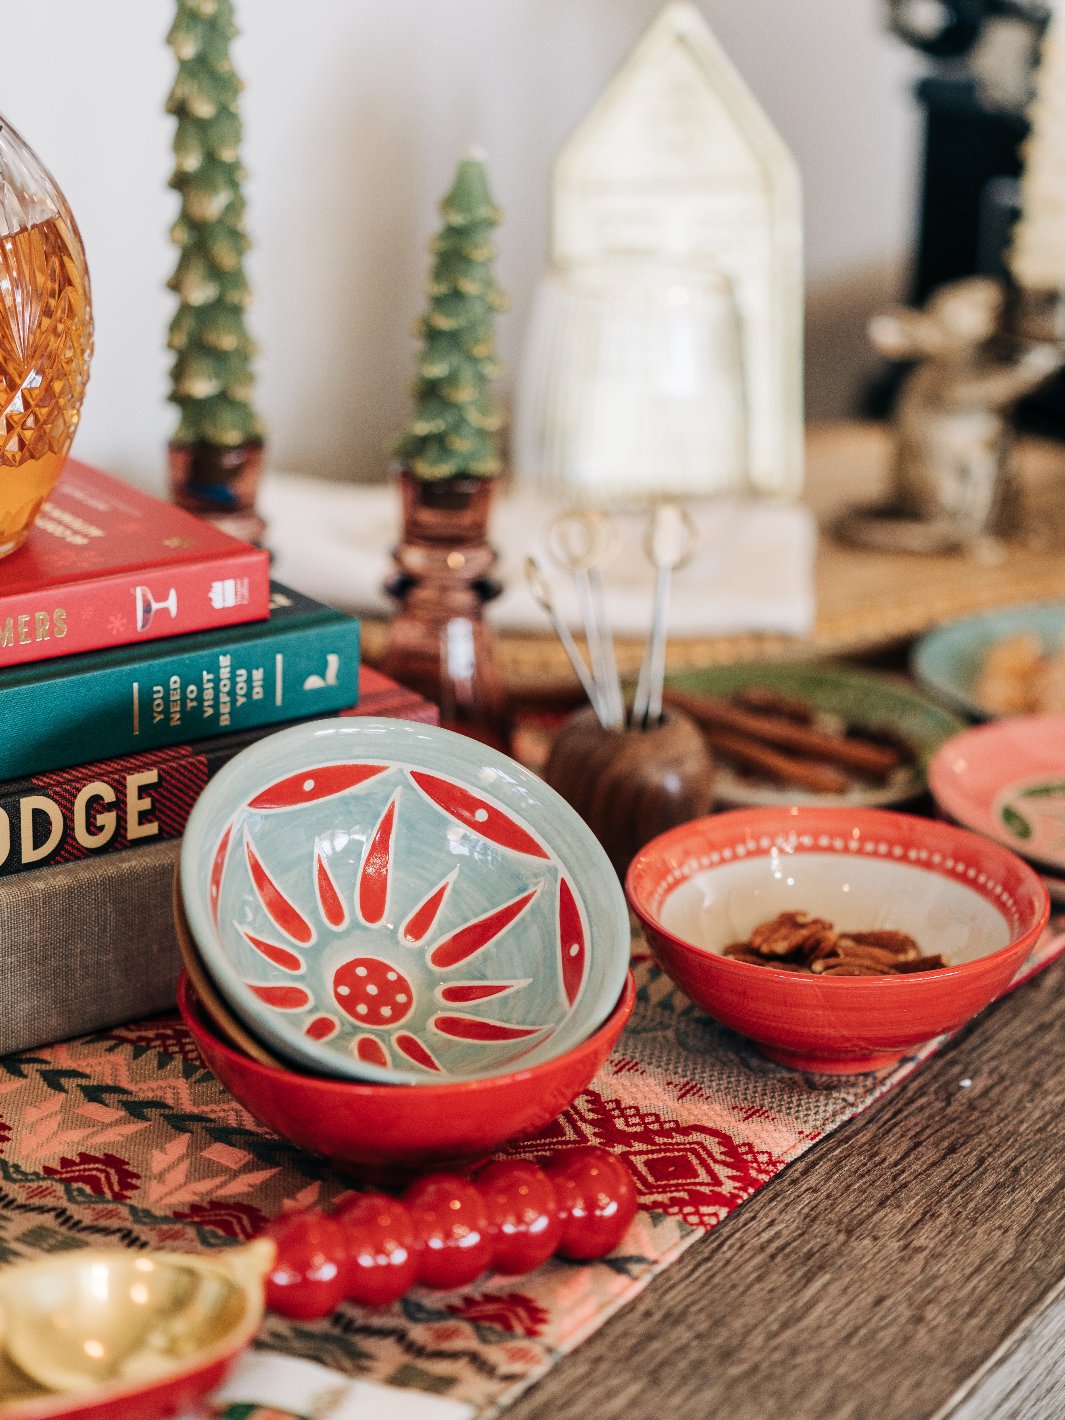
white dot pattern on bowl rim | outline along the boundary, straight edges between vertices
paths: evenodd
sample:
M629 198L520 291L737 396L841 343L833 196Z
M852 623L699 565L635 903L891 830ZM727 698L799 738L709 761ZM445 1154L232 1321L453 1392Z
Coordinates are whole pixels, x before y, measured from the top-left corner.
M969 880L995 898L1015 925L1019 916L1016 900L1006 888L975 866L949 855L922 847L906 848L899 844L891 845L881 839L865 839L855 830L847 840L822 833L815 838L812 834L781 833L774 836L762 835L757 839L749 835L733 844L701 854L672 869L662 877L650 895L651 912L659 913L666 898L675 887L702 871L737 859L742 861L749 856L766 856L773 848L793 853L797 850L860 853L898 860L905 859L916 865L925 864Z

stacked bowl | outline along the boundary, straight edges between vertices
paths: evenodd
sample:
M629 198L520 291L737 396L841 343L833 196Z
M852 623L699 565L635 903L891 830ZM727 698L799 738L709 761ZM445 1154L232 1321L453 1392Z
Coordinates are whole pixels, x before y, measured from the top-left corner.
M429 1165L465 1163L549 1122L586 1085L612 1047L632 1009L628 917L623 894L605 853L579 817L558 795L504 754L435 727L370 718L300 724L245 749L209 783L189 818L175 886L175 914L187 971L179 992L182 1011L211 1069L258 1119L298 1145L382 1177Z

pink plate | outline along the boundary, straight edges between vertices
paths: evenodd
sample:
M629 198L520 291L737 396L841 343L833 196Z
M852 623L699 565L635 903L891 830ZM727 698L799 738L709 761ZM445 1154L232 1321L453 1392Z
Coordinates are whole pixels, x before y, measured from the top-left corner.
M952 738L935 755L929 769L929 785L939 807L954 820L1007 846L1027 858L1065 871L1065 715L1040 714L1006 719L974 727Z

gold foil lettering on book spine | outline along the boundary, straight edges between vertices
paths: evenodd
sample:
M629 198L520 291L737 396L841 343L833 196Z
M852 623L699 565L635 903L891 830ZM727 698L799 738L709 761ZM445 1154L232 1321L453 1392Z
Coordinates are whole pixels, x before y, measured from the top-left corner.
M231 686L232 688L231 661L230 655L223 655L219 657L218 700L219 725L227 727L230 723L232 709Z
M126 778L126 837L130 842L141 838L157 836L161 830L158 821L145 819L144 815L155 808L151 796L140 791L150 785L157 784L159 776L158 770L152 769L129 774Z
M50 500L43 505L42 518L46 516L52 521L61 524L72 533L80 535L78 539L82 544L92 539L105 537L104 530L95 525L60 507ZM49 527L49 531L55 531L54 527Z
M45 794L25 794L8 809L0 809L0 869L9 861L14 843L16 847L14 868L48 860L61 845L69 831L79 846L89 854L108 848L122 825L128 842L157 837L161 832L152 791L159 781L159 769L153 768L125 774L112 784L104 780L89 781L79 789L67 819L60 803ZM13 819L18 837L13 832Z
M113 838L117 823L116 811L98 808L93 811L89 807L95 801L100 804L113 804L117 798L111 786L102 781L89 781L76 795L73 812L73 824L75 840L83 847L90 851L104 847Z
M7 809L0 808L0 869L9 862L12 847L16 844L16 870L52 857L70 831L77 843L89 853L99 852L110 844L124 818L126 841L133 843L142 838L159 838L160 827L151 790L159 781L159 770L138 770L122 776L118 788L104 780L91 780L78 790L68 820L58 802L44 794L25 794ZM17 838L10 829L13 818L17 827Z
M29 795L22 799L20 810L20 845L22 864L28 864L39 860L51 853L62 839L64 828L62 812L52 800L42 795ZM40 844L35 844L34 814L43 814L49 822L48 832Z
M86 546L89 539L65 526L62 522L43 513L38 516L35 526L61 540L75 546Z
M13 648L16 644L25 645L65 636L67 629L67 611L61 607L50 610L38 610L4 618L0 623L0 650Z

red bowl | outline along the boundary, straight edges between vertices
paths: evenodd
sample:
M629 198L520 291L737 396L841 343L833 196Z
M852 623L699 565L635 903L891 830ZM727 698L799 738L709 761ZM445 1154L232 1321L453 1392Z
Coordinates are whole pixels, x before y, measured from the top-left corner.
M254 1333L243 1338L231 1353L202 1364L195 1359L179 1374L158 1380L101 1388L85 1394L63 1392L32 1399L0 1402L0 1414L7 1420L161 1420L166 1417L194 1414L198 1403L225 1380L238 1355L254 1338Z
M872 809L797 807L741 810L693 821L653 839L631 864L626 881L627 896L663 969L688 996L723 1024L752 1039L769 1058L806 1070L848 1073L890 1065L920 1043L963 1025L1004 991L1039 938L1050 912L1047 891L1036 873L1009 850L953 825ZM949 966L912 975L828 978L743 963L719 954L728 942L745 939L757 924L787 910L804 910L851 931L891 928L912 933L926 953L942 953Z
M468 1168L514 1138L532 1133L557 1117L589 1083L602 1063L608 1057L633 1010L636 984L629 970L622 994L606 1022L592 1035L565 1053L526 1069L496 1076L431 1085L374 1084L317 1077L257 1063L222 1040L204 1013L185 972L178 984L178 1007L209 1068L241 1104L265 1126L297 1146L346 1165L372 1181L390 1181L430 1167Z

